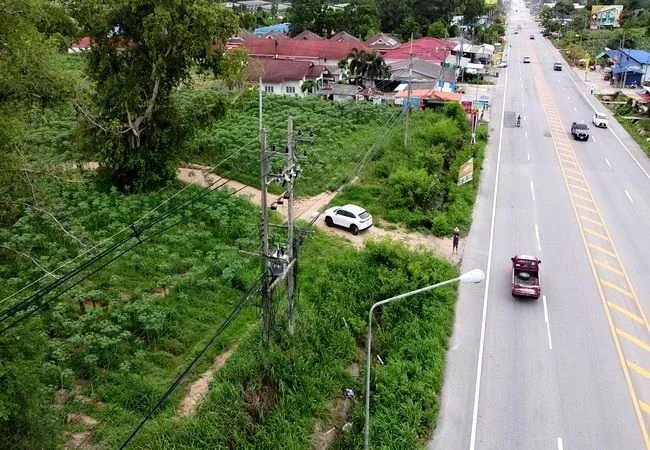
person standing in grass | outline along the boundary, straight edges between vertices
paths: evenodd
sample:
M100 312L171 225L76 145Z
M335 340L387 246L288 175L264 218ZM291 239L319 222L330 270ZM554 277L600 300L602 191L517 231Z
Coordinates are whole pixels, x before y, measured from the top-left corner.
M455 227L453 231L453 247L452 251L453 255L458 253L458 248L460 236L460 231L458 227Z

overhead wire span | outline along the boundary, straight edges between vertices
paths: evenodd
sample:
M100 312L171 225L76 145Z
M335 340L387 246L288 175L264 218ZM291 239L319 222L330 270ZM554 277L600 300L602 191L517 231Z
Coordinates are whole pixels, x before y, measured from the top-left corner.
M228 328L241 313L254 297L260 292L263 275L257 279L249 290L246 296L233 310L229 316L216 331L199 353L185 369L176 379L157 403L150 410L138 425L132 431L120 446L120 450L124 449L138 433L145 424L166 401L174 391L194 368L217 338Z
M109 237L104 239L73 258L65 262L54 269L8 296L0 300L0 305L18 295L38 283L51 276L52 273L56 273L61 269L69 265L78 259L89 253L123 233L131 229L131 223L124 227ZM190 187L196 183L189 183L181 189L166 199L133 222L132 224L137 224L154 212ZM207 169L213 170L219 167L231 158L240 153L248 146L259 140L257 136L234 151L216 165ZM234 169L228 173L233 173Z
M384 135L388 132L392 130L396 121L403 115L403 112L396 112L385 121L380 127L383 132L379 141L383 140ZM316 204L320 202L323 197L327 196L330 192L322 192L310 203L308 207L304 209L301 213L296 216L295 219L300 218ZM339 187L336 192L336 194L333 198L337 196L349 182L347 181L354 179L355 174L351 176L346 178L343 188ZM367 152L362 158L362 162L368 154ZM371 149L378 143L376 142L369 148ZM359 163L352 162L356 164L355 171L357 166L358 168ZM392 123L388 126L387 126L389 122ZM318 217L319 213L315 216Z
M372 157L377 150L379 145L385 138L388 134L392 132L395 126L405 113L404 109L400 114L396 114L387 121L392 121L390 125L382 129L382 133L378 135L375 141L361 159L345 182L337 190L332 200L336 198L354 179L360 172L365 165ZM311 228L316 221L323 213L317 212L307 225L300 230L296 235L296 239L301 239Z
M134 238L138 239L136 243L117 256L121 256L137 245L147 241L187 219L187 217L181 219L149 236L143 240L140 239L142 233L208 195L221 187L225 186L230 180L223 177L219 178L203 189L165 214L148 223L140 229L136 229L133 223L129 228L132 230L131 234L81 265L72 271L51 283L17 304L10 307L0 313L0 324L10 319L21 311L25 310L40 300L46 295L90 266ZM0 329L0 335L12 328L44 307L76 285L114 261L117 257L111 260L61 292L54 297L5 327ZM243 190L247 186L243 186L225 196L222 201ZM199 210L202 211L215 204L209 204ZM221 181L220 185L213 187Z

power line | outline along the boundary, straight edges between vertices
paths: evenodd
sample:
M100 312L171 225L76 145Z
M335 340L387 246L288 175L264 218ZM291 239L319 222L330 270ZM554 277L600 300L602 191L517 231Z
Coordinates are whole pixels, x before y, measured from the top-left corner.
M124 449L138 433L144 425L153 415L166 401L180 384L194 368L199 361L205 354L209 348L215 341L241 313L250 302L259 292L261 288L261 283L263 276L260 276L249 290L246 296L233 310L229 316L216 331L199 353L172 384L167 391L142 420L132 431L120 446L120 450Z
M135 238L139 241L107 262L98 269L85 276L47 301L40 304L33 310L1 329L0 335L12 328L46 306L66 292L109 264L136 246L155 237L187 219L189 217L184 217L143 240L140 239L141 234L157 224L181 211L192 204L200 200L217 189L227 184L229 180L221 177L214 182L171 210L139 229L132 224L132 233L99 254L82 264L72 271L51 283L26 299L0 313L0 324L11 319L21 311L25 310L42 299L46 295L87 268ZM242 187L230 193L221 200L222 201L236 194L247 186ZM200 212L215 204L209 204L198 210ZM214 188L213 186L220 181L224 183Z
M126 231L131 230L131 225L128 225L107 238L71 259L55 268L36 280L27 285L5 298L0 300L0 305L7 301L48 277L50 273L55 273L88 253L93 251L102 245ZM137 224L154 212L190 187L196 184L194 183L185 184L187 185L166 199L132 223L133 224ZM256 141L257 141L257 136L240 147L216 165L206 169L209 170L213 170L219 167L231 158L240 153L249 145ZM236 169L232 169L230 172L234 171Z
M402 110L400 114L394 114L396 115L388 120L393 122L387 127L383 128L383 132L379 135L373 144L359 162L345 182L337 190L335 195L332 200L342 193L342 192L354 179L360 172L365 165L374 155L378 148L378 146L385 138L388 134L392 132L396 124L405 114L405 110ZM302 228L295 238L302 239L306 233L310 230L313 225L320 217L322 213L318 212L306 226Z

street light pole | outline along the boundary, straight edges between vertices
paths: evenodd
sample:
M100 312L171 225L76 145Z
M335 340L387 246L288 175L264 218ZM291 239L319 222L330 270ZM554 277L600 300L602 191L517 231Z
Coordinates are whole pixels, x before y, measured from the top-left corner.
M366 379L365 404L365 420L364 443L364 449L369 450L369 436L370 426L369 422L370 416L369 408L370 404L370 382L371 360L372 324L372 318L375 308L390 302L434 289L439 287L457 282L466 283L479 283L485 279L485 273L480 269L474 269L458 277L416 290L374 303L371 307L369 313L367 344Z

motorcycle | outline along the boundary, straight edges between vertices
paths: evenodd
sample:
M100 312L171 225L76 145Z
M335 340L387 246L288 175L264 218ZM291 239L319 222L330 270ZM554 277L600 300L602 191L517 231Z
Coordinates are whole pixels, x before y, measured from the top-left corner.
M520 127L521 120L519 119L521 118L518 118L516 124L517 127Z

